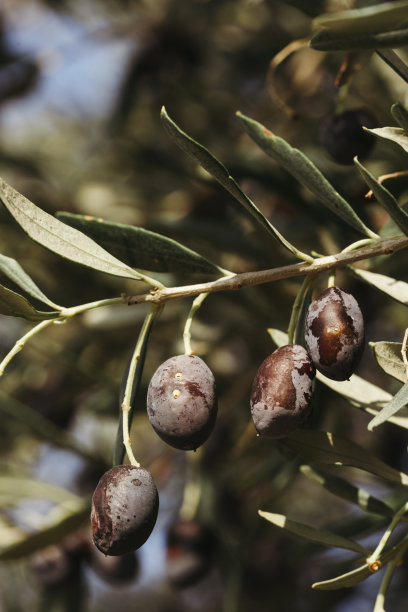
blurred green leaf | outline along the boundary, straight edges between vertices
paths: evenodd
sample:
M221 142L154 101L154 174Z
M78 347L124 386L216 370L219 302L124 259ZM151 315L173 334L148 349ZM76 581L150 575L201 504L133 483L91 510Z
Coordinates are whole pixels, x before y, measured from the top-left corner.
M343 478L322 472L308 465L302 465L299 470L308 478L314 481L331 493L347 501L357 505L365 511L387 517L393 516L394 512L393 509L383 502L372 496L369 492L354 485Z
M399 103L394 103L391 108L391 112L393 116L403 130L408 134L408 111Z
M40 481L13 475L14 476L0 476L0 496L6 495L16 500L23 498L38 498L53 501L58 503L70 500L79 500L78 496L65 489L44 481Z
M250 137L257 143L260 148L282 166L300 182L310 190L315 196L319 200L333 212L356 230L371 238L379 237L367 227L344 198L339 194L318 169L301 151L292 147L284 140L274 134L261 124L241 114L237 113Z
M27 320L34 321L38 321L55 318L59 316L59 311L45 312L39 311L33 307L25 297L1 285L0 286L0 314L10 316L21 317Z
M385 422L408 404L408 383L405 383L400 389L394 396L390 402L370 421L367 427L371 431L376 427Z
M159 272L184 272L215 274L219 275L224 273L223 269L202 256L172 239L154 232L139 227L106 221L100 218L93 217L63 212L58 212L57 217L67 224L78 229L93 239L115 256L126 262L130 266L141 269Z
M312 588L322 590L333 590L352 587L360 583L372 575L367 563L358 568L331 579L312 584Z
M387 212L404 234L408 236L408 215L399 206L398 202L394 197L365 167L355 158L354 162L364 179L366 183L372 191L378 202Z
M83 525L89 519L91 503L89 499L81 500L75 502L71 501L63 503L51 511L47 523L44 524L43 528L33 533L21 534L15 541L0 549L0 560L5 561L21 559L49 545L60 542L62 538Z
M60 307L50 300L40 289L15 259L0 254L0 271L4 273L11 280L33 297L56 309Z
M408 43L408 29L395 30L387 32L371 33L360 34L356 33L345 34L340 32L324 29L313 36L309 43L312 48L319 51L347 51L351 52L363 50L374 50L384 48L394 48L406 46Z
M379 342L370 342L369 344L373 351L374 356L379 366L388 374L402 382L407 382L407 375L405 366L403 362L401 352L402 344L395 342L381 341Z
M376 49L376 52L386 64L392 68L397 74L407 82L408 82L408 67L406 63L391 49L384 48L382 49Z
M349 466L357 468L376 475L381 478L400 485L408 486L408 475L392 468L358 444L348 439L333 434L328 432L301 429L286 437L283 441L291 448L297 451L310 462L312 462L342 466Z
M372 133L377 136L391 141L397 144L406 152L408 152L408 136L403 128L395 127L384 127L380 128L375 128L371 129L365 128L365 130Z
M330 531L323 529L318 529L305 524L289 520L285 515L266 512L259 510L258 514L276 526L281 528L295 535L325 546L341 548L363 554L367 554L369 551L351 539L340 536Z
M143 276L133 270L128 266L111 255L92 240L79 231L68 226L39 208L0 178L0 199L15 220L32 239L44 247L65 258L75 262L112 275L138 280L142 280Z
M399 27L404 20L408 20L408 2L405 0L401 0L396 2L387 2L370 6L324 14L314 19L313 25L317 27L325 27L335 31L346 33L358 33L383 31L390 28Z
M226 167L212 154L204 147L193 139L179 128L167 113L163 106L161 113L161 117L164 128L172 140L186 153L192 157L218 182L231 194L268 234L273 236L282 245L296 256L307 261L312 261L311 257L301 252L282 236L280 233L261 212L253 202L247 197L233 177L229 173Z
M351 266L349 269L360 279L380 290L399 302L408 306L408 283L396 279L385 275L358 268Z

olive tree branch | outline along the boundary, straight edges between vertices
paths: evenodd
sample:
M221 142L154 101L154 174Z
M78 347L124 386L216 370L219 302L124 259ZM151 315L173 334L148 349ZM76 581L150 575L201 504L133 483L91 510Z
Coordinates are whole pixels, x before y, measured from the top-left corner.
M204 293L211 293L229 290L235 290L299 276L314 275L340 267L348 265L354 262L371 258L380 255L389 255L408 247L408 236L401 235L393 238L378 240L373 240L369 244L357 249L315 259L313 263L302 262L276 268L250 272L241 273L204 283L153 290L147 293L129 297L128 304L130 305L148 302L158 304L174 299L194 296Z

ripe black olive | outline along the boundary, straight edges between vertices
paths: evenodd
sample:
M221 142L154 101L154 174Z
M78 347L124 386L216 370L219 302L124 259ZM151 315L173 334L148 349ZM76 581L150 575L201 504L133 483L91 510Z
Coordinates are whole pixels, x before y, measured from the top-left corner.
M305 340L306 346L315 367L324 375L335 380L347 380L354 371L362 355L364 344L364 326L363 315L355 298L348 292L336 287L329 287L319 297L310 304L305 318Z
M253 382L250 401L252 418L258 434L273 438L283 437L293 432L303 424L309 415L311 408L312 382L315 375L315 369L305 349L301 345L283 345L266 358L259 368Z
M93 494L91 516L93 541L99 550L107 555L121 555L135 550L144 544L150 535L156 521L159 503L157 489L149 472L142 468L130 465L120 465L112 468L102 476Z
M373 116L364 109L361 108L348 110L340 114L330 115L324 118L320 125L319 132L319 140L331 156L337 163L346 165L353 163L353 159L356 155L361 159L367 158L375 143L375 136L363 129L363 126L370 129L376 127L376 122Z
M214 377L211 371L202 359L193 355L178 355L167 360L156 370L149 384L147 395L147 409L148 417L152 426L160 437L171 446L184 450L190 450L195 449L207 439L213 428L217 413L217 402Z

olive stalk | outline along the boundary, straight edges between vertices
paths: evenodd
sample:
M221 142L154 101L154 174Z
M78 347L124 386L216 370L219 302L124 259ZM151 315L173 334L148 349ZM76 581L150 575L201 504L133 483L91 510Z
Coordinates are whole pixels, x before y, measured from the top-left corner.
M183 334L183 338L185 350L185 355L192 355L193 353L191 346L191 327L193 318L197 311L201 306L206 297L210 294L206 293L202 293L197 296L194 300L186 320Z
M229 290L234 290L268 283L284 279L307 275L316 275L320 273L330 271L334 268L346 266L352 263L381 255L389 255L408 247L408 236L401 235L391 238L371 241L366 245L348 252L343 252L315 259L313 263L302 262L280 267L258 271L240 273L208 282L190 285L171 287L133 296L128 298L128 304L131 305L148 302L158 304L174 299L196 296L202 293L211 293Z

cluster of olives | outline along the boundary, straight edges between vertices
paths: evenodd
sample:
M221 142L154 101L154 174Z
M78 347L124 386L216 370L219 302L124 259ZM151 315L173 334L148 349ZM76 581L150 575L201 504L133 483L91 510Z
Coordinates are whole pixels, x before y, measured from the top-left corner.
M217 401L214 376L203 360L195 355L177 355L167 360L156 370L149 384L147 396L147 414L153 428L162 439L170 445L181 450L194 450L208 438L214 426L217 413ZM133 551L142 546L149 536L156 522L159 501L157 489L149 472L142 468L130 465L120 465L112 468L102 476L93 494L91 517L93 539L98 549L107 555L121 555Z
M347 380L354 371L362 355L364 344L364 325L362 313L355 298L348 292L336 287L330 287L309 305L305 321L305 341L306 349L299 345L294 344L282 346L264 360L258 370L253 383L250 402L253 422L258 433L271 438L281 438L293 432L306 421L311 411L312 383L317 369L327 377L338 381Z
M276 439L288 435L303 424L311 413L312 384L317 369L326 376L335 380L346 380L351 376L362 354L364 339L363 316L356 300L351 294L337 287L330 287L309 305L305 322L305 347L295 344L282 346L265 359L259 368L253 382L250 400L252 418L258 434ZM194 450L206 441L214 426L217 413L217 400L214 376L203 360L197 356L184 354L172 357L159 366L149 384L147 395L147 412L150 423L159 436L172 447L183 450ZM142 468L130 465L119 465L111 469L102 476L93 495L91 516L93 539L97 547L107 555L122 555L138 549L148 538L156 522L159 501L156 487L150 473Z

